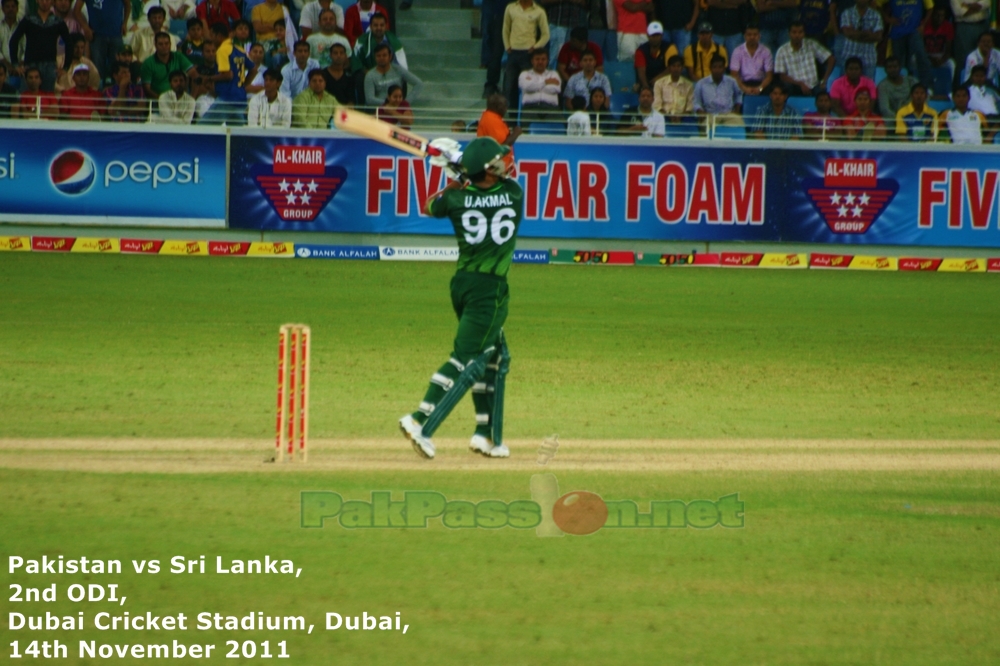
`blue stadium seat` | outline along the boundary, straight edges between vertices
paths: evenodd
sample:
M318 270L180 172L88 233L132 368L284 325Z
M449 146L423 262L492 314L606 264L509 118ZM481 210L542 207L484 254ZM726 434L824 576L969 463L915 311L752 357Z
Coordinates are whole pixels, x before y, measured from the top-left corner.
M717 126L715 129L713 138L716 139L742 140L746 140L746 128L743 126Z
M604 64L604 72L610 80L612 88L612 99L617 93L624 92L632 92L636 81L634 65L632 61L622 62L606 62Z
M948 67L944 66L932 69L934 91L936 95L948 95L952 89L952 70Z
M765 106L770 101L768 96L760 95L744 95L743 100L743 116L748 117L754 117L759 109Z
M881 81L885 79L887 75L884 67L877 66L875 70L875 76L874 81L877 86Z
M788 106L797 110L800 114L804 114L808 112L816 112L815 98L811 97L789 97L787 101Z
M633 110L637 108L639 103L637 94L630 92L616 92L612 94L610 101L611 103L611 110L612 114L619 116L627 110Z
M949 100L928 100L926 105L933 109L939 114L953 108L953 103Z
M534 135L566 135L566 127L565 123L559 122L534 122L530 124L529 130L529 134Z
M831 75L828 80L828 91L832 89L832 85L834 81L838 78L843 75L843 68L839 65L835 65L834 69L832 70Z
M702 136L702 129L691 119L687 119L686 122L678 124L668 122L665 126L665 137L697 137Z

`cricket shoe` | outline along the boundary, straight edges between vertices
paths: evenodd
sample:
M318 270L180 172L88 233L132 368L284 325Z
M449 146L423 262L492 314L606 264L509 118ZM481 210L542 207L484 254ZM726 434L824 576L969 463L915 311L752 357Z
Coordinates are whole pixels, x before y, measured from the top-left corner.
M506 445L501 444L493 446L490 450L486 455L492 458L508 458L510 455L510 451Z
M415 451L421 456L428 459L433 459L435 456L435 448L430 438L426 437L422 435L422 426L413 419L411 415L407 414L399 420L399 426L401 431L404 435L411 443Z
M469 444L469 448L471 452L480 454L488 457L493 447L492 441L488 438L478 434L474 434L471 439Z

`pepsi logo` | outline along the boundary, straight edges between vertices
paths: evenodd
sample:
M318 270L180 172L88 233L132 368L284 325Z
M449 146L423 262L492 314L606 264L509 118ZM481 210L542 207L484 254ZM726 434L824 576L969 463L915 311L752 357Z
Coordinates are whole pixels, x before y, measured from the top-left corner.
M50 165L50 179L55 188L62 193L68 195L76 195L83 194L91 188L96 179L96 170L93 160L86 154L78 150L65 150L54 158Z

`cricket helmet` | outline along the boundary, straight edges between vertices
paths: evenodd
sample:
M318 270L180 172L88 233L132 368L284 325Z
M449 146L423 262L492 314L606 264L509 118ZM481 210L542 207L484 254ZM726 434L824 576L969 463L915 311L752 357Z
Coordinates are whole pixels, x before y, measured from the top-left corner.
M492 138L488 137L480 137L470 142L463 151L461 163L465 172L471 176L486 172L501 176L506 175L507 167L503 159L510 151L509 147L501 145Z

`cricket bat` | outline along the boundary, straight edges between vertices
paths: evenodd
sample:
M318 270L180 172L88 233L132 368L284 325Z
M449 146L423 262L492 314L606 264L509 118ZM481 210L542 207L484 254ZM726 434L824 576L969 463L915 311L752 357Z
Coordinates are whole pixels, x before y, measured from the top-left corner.
M419 157L442 155L441 151L429 144L429 140L416 134L380 120L365 113L345 108L339 108L334 115L334 122L337 129L369 138Z

